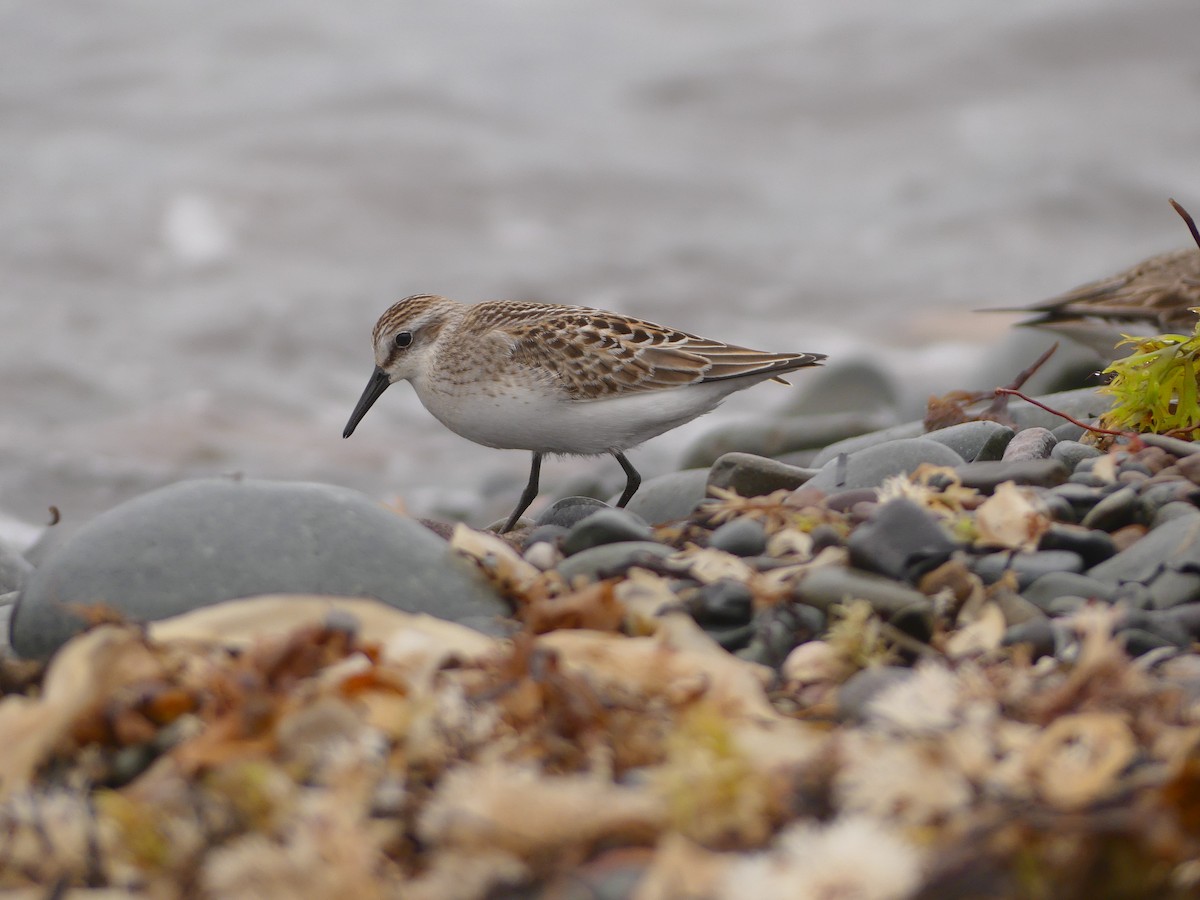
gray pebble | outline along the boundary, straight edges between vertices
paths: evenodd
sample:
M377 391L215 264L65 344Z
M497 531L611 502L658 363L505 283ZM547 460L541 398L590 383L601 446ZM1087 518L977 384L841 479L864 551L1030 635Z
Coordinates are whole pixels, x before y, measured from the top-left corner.
M1080 524L1085 528L1111 532L1141 519L1142 507L1136 488L1129 486L1125 486L1105 496L1085 515Z
M750 623L753 613L753 594L749 586L738 580L725 578L709 583L700 588L686 603L686 609L701 627L740 625Z
M891 578L913 582L924 573L946 561L957 546L931 514L918 504L908 499L897 499L878 507L871 519L854 530L847 540L851 564L857 568L881 574Z
M818 453L811 463L814 468L821 468L836 457L844 453L851 454L867 448L876 447L901 439L911 439L921 437L925 431L924 424L918 420L836 442L827 446Z
M924 438L943 444L956 452L965 461L969 462L979 460L998 460L1002 458L1005 449L1016 433L1012 428L997 422L986 420L961 423L927 433Z
M1126 653L1135 658L1152 651L1163 648L1173 648L1175 644L1158 634L1138 628L1128 628L1117 631L1116 636L1122 643Z
M781 417L776 414L762 420L732 423L720 426L702 436L685 451L681 464L688 468L709 466L721 456L731 452L741 452L768 457L777 457L805 450L816 450L835 442L895 425L896 417L892 412L870 412L836 412L812 415Z
M1089 576L1115 587L1125 582L1133 582L1157 589L1157 580L1167 570L1194 569L1200 556L1200 518L1185 517L1166 522L1160 527L1152 530L1125 550L1089 570ZM1172 597L1178 597L1178 591L1172 590Z
M1034 580L1020 592L1023 597L1038 607L1052 614L1051 603L1057 598L1065 596L1110 601L1115 597L1115 587L1105 582L1081 574L1064 571L1048 572Z
M652 541L632 541L599 545L567 557L557 566L557 570L569 583L580 575L592 579L609 577L622 572L644 560L666 557L673 552L672 548Z
M1033 650L1034 659L1053 654L1055 647L1054 629L1050 620L1045 618L1029 619L1008 628L1003 639L1003 645L1008 646L1019 644L1029 644Z
M1011 462L1048 459L1057 441L1053 434L1047 429L1043 427L1030 427L1019 432L1014 436L1005 449L1003 456L1004 461Z
M867 601L875 611L886 617L908 607L922 604L933 607L930 598L916 590L897 583L891 579L846 568L831 566L811 570L798 582L793 591L794 599L814 606L824 611L848 598L859 598Z
M1175 519L1184 518L1192 518L1200 515L1200 509L1191 503L1179 501L1173 501L1158 507L1154 512L1150 522L1151 530L1156 529Z
M810 606L793 603L775 605L762 610L754 616L754 637L748 646L736 654L740 658L777 668L796 646L812 639L824 630L825 617L822 612Z
M1051 429L1051 432L1059 443L1077 443L1088 431L1081 426L1070 422L1065 422Z
M741 557L752 557L761 555L767 547L767 536L764 526L758 521L745 516L725 523L713 531L709 538L708 546Z
M708 485L734 490L743 497L763 496L778 490L794 490L810 480L819 470L793 466L768 458L747 453L735 452L724 454L713 463L708 478Z
M829 493L839 490L879 486L890 475L909 474L925 463L941 466L954 467L962 464L962 458L947 446L926 439L914 438L891 441L886 444L863 449L843 457L834 457L808 482L808 486Z
M1074 471L1080 462L1086 459L1096 458L1102 454L1094 447L1080 443L1074 440L1059 440L1051 451L1051 458L1063 463L1068 469Z
M556 501L541 512L535 520L535 526L554 525L568 529L589 516L603 509L609 508L607 504L600 500L591 497L581 496L570 496Z
M1039 543L1038 550L1069 550L1079 555L1085 566L1089 568L1116 554L1116 548L1111 536L1103 531L1096 531L1073 525L1053 524L1043 535Z
M525 535L522 544L523 549L527 549L537 543L543 542L555 545L567 534L568 529L562 525L554 524L547 524L534 527Z
M1030 459L1014 461L990 461L967 463L956 467L955 471L965 486L974 488L986 493L992 492L1001 482L1012 481L1018 484L1049 487L1061 484L1067 479L1068 471L1062 463L1051 459Z
M708 469L686 469L649 479L644 482L625 508L652 525L683 519L689 516L705 498Z
M652 535L649 525L636 514L624 509L603 508L585 517L571 527L562 542L561 548L564 554L569 557L581 551L605 544L650 540Z
M977 558L971 565L972 570L987 583L994 583L1007 571L1012 571L1017 577L1019 592L1023 590L1037 580L1051 573L1080 573L1083 569L1083 561L1077 553L1064 550L1050 550L1036 553L993 553Z

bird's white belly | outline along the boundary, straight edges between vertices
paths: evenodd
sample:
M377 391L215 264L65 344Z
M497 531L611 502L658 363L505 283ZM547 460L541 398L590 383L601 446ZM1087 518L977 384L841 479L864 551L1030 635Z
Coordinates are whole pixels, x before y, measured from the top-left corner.
M485 446L566 454L592 455L630 448L715 408L727 394L747 386L743 379L689 385L672 389L630 394L596 401L574 401L532 392L517 391L469 392L450 394L418 388L418 395L425 406L444 425L460 435Z

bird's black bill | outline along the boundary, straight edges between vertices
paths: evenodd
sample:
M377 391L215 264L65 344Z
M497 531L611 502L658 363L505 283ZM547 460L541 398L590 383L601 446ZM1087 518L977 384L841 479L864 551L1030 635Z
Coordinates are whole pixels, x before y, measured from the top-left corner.
M353 411L343 432L343 438L348 438L354 431L358 423L375 402L390 385L389 377L383 369L377 366Z

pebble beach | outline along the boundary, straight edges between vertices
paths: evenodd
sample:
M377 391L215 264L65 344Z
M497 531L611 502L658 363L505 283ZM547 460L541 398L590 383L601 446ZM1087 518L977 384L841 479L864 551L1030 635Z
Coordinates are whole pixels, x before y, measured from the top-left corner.
M1200 443L1167 435L1092 431L1113 405L1093 352L1065 341L1024 379L1053 338L981 308L1029 304L1189 240L1165 198L1196 208L1197 9L1189 0L1001 5L975 11L947 2L836 4L576 4L363 5L355 16L304 0L285 14L263 3L215 2L196 26L125 0L75 10L0 8L0 45L14 65L0 92L9 116L2 171L0 327L7 416L0 428L0 888L15 897L786 898L1193 898L1200 888L1200 626ZM497 533L524 482L529 456L475 446L438 425L404 384L393 388L348 443L338 437L370 364L370 323L392 300L415 291L596 305L763 349L827 353L826 364L753 389L629 455L646 478L626 508L614 506L625 478L614 459L548 459L540 495L511 534Z

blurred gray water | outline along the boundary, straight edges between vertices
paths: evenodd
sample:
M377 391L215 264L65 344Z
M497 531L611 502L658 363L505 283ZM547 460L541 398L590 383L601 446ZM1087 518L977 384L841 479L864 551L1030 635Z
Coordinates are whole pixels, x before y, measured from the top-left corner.
M880 358L914 395L965 386L963 368L1003 338L1011 318L971 314L978 307L1032 302L1187 240L1167 196L1200 210L1200 4L1193 0L1011 0L1002 4L953 0L507 0L439 3L218 0L203 2L0 0L0 510L37 522L51 503L76 520L148 486L203 472L321 479L403 498L417 511L454 506L455 492L508 491L525 476L526 454L481 449L445 431L402 385L387 394L349 442L339 434L371 368L369 328L388 303L412 292L439 292L464 300L525 298L603 306L754 346ZM648 473L668 467L699 423L634 453ZM547 464L547 482L610 464L584 460ZM739 396L738 411L787 399L765 386Z

